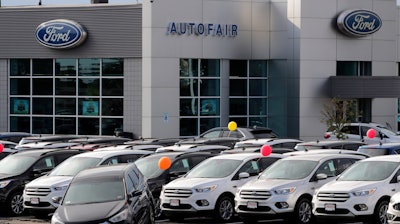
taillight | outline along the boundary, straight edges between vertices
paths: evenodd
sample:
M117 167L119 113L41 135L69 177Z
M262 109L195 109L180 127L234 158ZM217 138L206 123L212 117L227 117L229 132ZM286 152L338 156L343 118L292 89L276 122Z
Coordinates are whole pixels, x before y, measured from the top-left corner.
M325 135L324 133L324 138L327 139L328 139L332 136L328 133L326 133Z

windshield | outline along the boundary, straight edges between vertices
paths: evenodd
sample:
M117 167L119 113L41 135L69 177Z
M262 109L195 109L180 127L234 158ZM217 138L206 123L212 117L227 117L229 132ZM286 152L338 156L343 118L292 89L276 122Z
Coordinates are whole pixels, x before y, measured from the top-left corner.
M74 176L79 172L83 170L88 168L95 167L101 160L100 158L80 157L71 157L60 164L48 175L51 176Z
M314 169L317 165L318 163L317 161L297 160L279 160L273 164L268 168L260 175L259 179L289 179L291 180L302 179L310 175L310 174Z
M159 168L158 163L161 157L149 157L147 158L143 158L139 159L134 162L135 163L137 167L146 178L153 178L158 176L164 171Z
M187 176L189 178L221 178L226 177L233 173L239 166L242 162L241 160L225 159L209 159L211 160L206 160L197 165L197 166L190 171L189 172Z
M23 156L16 154L14 155L10 155L0 160L0 173L5 174L16 175L20 174L24 172L36 162L37 158L28 156Z
M83 179L72 183L68 189L63 200L63 204L65 205L84 204L105 202L121 200L125 199L125 190L122 178L112 177L101 178Z
M383 180L389 177L395 170L399 166L399 162L376 161L362 161L353 165L347 169L342 173L338 179L338 181L378 181Z

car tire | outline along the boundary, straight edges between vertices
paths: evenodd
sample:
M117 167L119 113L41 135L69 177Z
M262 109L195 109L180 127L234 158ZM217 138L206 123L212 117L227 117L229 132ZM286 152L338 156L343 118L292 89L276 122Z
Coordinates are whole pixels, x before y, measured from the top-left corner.
M294 223L301 224L310 224L315 222L315 219L312 213L312 205L310 199L306 198L301 198L296 204L294 211L294 215L292 219L293 224Z
M234 210L234 202L232 198L228 196L221 196L223 197L219 198L217 202L214 210L215 216L218 220L224 222L228 222L232 220L234 216L235 211Z
M21 191L18 191L14 192L7 198L6 203L6 207L8 214L14 216L18 216L23 214L25 210L24 211L23 200L23 194Z
M387 200L383 200L378 202L374 210L373 219L375 224L387 224L387 220L386 211L387 211L389 202Z

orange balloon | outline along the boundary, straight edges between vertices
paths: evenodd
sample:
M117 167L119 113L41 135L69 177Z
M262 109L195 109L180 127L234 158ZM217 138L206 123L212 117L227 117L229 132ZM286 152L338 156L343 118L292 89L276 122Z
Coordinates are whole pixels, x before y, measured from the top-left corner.
M169 168L171 165L171 159L168 157L161 157L158 162L158 165L161 170L165 170Z

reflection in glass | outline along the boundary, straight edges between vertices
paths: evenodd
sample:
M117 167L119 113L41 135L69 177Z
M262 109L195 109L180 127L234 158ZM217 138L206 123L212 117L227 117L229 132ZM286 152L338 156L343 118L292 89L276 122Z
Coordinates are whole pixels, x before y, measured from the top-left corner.
M15 132L19 132L17 131L24 132L30 133L30 117L21 117L11 116L10 119L10 131Z
M97 78L80 78L79 81L78 87L80 96L99 96L99 79Z
M32 109L32 113L35 114L48 115L52 115L53 113L53 102L52 98L33 98Z
M10 94L13 95L29 95L30 93L30 79L28 78L11 78L10 81Z
M53 59L32 59L32 75L37 76L53 76Z
M53 118L51 117L32 117L32 133L37 134L53 134Z
M55 64L55 75L58 76L76 76L76 59L56 59Z
M79 59L78 75L81 76L99 76L100 74L100 59L93 59L87 58L89 59Z
M250 61L249 62L249 77L267 77L268 71L268 65L266 60L252 60Z
M76 113L76 99L74 98L56 98L55 101L55 114L58 115L75 115Z
M263 79L258 80L252 79L253 80L249 80L249 96L267 96L267 80L261 80Z
M180 76L183 77L198 77L198 59L180 59Z
M30 75L30 59L10 59L10 75L13 76L25 76Z
M200 118L200 133L196 133L196 135L200 135L199 134L204 132L212 128L220 126L220 119L218 118Z
M78 134L81 135L99 135L99 118L78 118Z
M103 78L102 81L102 95L105 96L123 96L123 89L124 91L123 84L123 79L107 79Z
M55 134L75 134L76 132L76 118L74 117L56 117L55 120Z
M250 98L249 101L249 114L252 115L266 115L267 113L267 98Z
M102 115L105 116L123 116L123 99L115 99L103 98L102 101Z
M264 127L268 127L267 121L267 117L250 117L249 120L249 126L255 126Z
M180 116L194 116L198 115L198 111L197 109L198 107L197 102L197 98L185 99L187 98L181 98L180 101Z
M200 85L200 95L203 96L220 96L220 80L218 79L202 79Z
M201 108L200 115L203 116L213 116L220 115L220 106L219 99L201 99Z
M76 79L74 78L56 78L55 81L55 95L76 95Z
M220 61L216 59L202 59L200 62L200 76L205 77L219 77L220 75Z
M198 96L198 88L197 79L180 79L180 96Z
M117 129L123 130L123 119L121 118L103 118L102 121L102 130L101 134L104 135L114 135L114 131Z
M35 95L53 95L53 79L51 78L34 78L33 81L33 89L32 94Z
M105 76L123 76L123 69L124 65L123 60L122 58L110 58L108 59L102 59L102 75Z
M79 106L78 104L79 115L94 116L98 116L99 114L99 99L79 99Z

